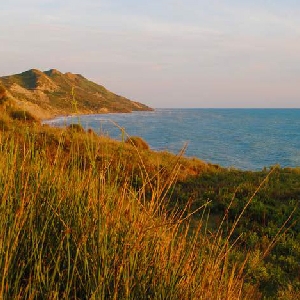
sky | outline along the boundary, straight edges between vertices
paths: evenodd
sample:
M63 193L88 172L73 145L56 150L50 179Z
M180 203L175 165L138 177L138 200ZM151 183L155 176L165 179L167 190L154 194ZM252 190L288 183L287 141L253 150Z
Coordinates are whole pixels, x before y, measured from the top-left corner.
M0 76L15 74L34 68L44 71L54 68L64 72L78 73L116 93L156 108L237 107L300 107L300 0L294 0L154 0L148 1L132 0L2 0L0 4Z

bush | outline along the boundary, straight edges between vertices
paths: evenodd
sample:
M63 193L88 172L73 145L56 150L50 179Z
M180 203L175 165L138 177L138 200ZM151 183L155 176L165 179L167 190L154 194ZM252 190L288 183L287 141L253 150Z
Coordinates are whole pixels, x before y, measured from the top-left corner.
M150 148L146 141L145 141L140 137L134 136L129 138L124 142L130 144L138 148L139 149L145 150L149 150Z
M83 129L82 125L75 123L71 123L73 124L70 124L67 128L73 132L85 132L84 127Z
M87 133L91 135L91 136L98 137L97 133L93 130L89 128L87 132Z
M0 111L0 131L3 130L7 130L9 127L10 122L11 124L11 119L6 112L2 111Z
M7 93L5 88L0 84L0 104L2 104L5 100L7 96Z
M32 122L36 122L39 120L36 117L29 112L24 110L13 110L15 111L11 111L10 114L11 118L15 120L26 121Z

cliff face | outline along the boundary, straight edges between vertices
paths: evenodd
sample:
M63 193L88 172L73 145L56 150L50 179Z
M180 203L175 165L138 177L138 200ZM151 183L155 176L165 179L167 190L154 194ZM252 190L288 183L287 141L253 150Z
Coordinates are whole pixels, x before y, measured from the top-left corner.
M91 81L79 74L66 73L64 74L57 70L53 69L43 72L35 69L31 69L22 73L9 76L0 77L0 83L6 90L7 97L16 105L22 109L28 111L41 119L54 117L58 115L64 115L76 113L84 114L93 113L127 112L138 111L149 111L153 109L141 103L133 101L121 96L115 94L107 90L106 88Z

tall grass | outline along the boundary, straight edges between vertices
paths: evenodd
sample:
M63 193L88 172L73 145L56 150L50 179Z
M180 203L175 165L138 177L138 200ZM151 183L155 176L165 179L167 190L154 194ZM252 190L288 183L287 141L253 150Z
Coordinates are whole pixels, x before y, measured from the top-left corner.
M58 142L48 145L50 135L40 135L31 130L19 135L1 135L0 146L0 299L231 299L259 299L259 294L255 287L245 283L244 272L245 261L232 261L230 241L221 239L221 233L214 236L206 233L200 221L197 228L191 232L189 228L189 214L175 209L171 211L167 209L167 191L180 169L178 162L170 168L174 171L166 178L158 171L155 178L148 175L142 161L140 170L143 181L139 188L134 188L132 177L120 157L118 162L113 163L110 154L105 158L98 154L106 151L106 144L95 136L79 133L73 133L68 143L63 132L60 136Z

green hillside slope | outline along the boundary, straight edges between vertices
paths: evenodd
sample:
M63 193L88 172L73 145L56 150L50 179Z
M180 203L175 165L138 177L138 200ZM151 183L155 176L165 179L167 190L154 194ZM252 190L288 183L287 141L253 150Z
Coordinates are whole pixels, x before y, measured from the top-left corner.
M106 89L106 88L91 81L79 74L66 73L64 74L57 70L53 69L43 72L36 69L32 69L22 73L9 76L0 77L0 83L5 87L8 97L17 105L22 109L29 111L39 118L50 118L59 115L71 114L76 112L81 114L92 113L127 112L138 111L147 111L152 109L145 105L115 94Z

